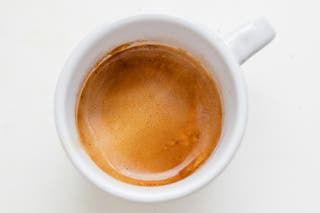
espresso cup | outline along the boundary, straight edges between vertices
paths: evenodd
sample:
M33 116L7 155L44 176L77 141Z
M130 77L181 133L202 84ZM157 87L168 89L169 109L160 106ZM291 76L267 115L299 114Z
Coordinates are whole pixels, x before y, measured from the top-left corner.
M189 194L205 185L215 178L228 165L239 145L246 126L248 110L246 85L240 67L247 59L271 41L274 37L274 31L268 22L262 18L246 24L224 37L181 19L159 15L144 15L129 18L101 27L87 36L75 49L65 64L58 81L55 96L55 115L56 127L63 146L70 160L83 176L104 191L119 197L134 201L149 202L155 202L175 199ZM171 184L151 187L133 185L122 182L110 176L101 170L90 158L82 145L77 131L76 114L77 101L84 82L90 70L101 57L116 47L128 42L139 40L149 40L174 46L185 50L199 59L216 80L221 92L224 113L223 120L222 134L217 147L206 162L190 176Z

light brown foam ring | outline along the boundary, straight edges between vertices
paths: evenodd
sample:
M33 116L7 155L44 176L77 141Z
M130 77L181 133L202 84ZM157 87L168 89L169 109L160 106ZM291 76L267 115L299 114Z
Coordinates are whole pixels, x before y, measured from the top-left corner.
M140 45L128 45L124 48L119 48L106 56L92 69L91 73L86 81L79 99L77 115L78 130L83 144L87 152L95 163L108 174L119 180L129 183L138 185L151 186L168 184L182 179L191 174L208 159L215 148L221 135L222 123L222 110L220 94L216 84L207 71L198 61L182 50L164 45L144 43Z

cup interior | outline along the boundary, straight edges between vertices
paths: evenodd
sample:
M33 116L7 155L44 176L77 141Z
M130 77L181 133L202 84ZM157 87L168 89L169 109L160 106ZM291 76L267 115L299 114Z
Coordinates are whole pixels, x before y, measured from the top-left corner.
M87 36L72 53L65 65L59 79L56 90L55 103L55 110L56 126L63 145L70 159L78 170L93 183L103 190L123 198L136 201L151 202L168 200L184 196L203 186L219 174L228 163L239 145L245 126L247 114L247 102L244 81L238 65L222 40L214 34L199 28L189 23L175 18L163 16L140 16L120 21L114 24L103 26ZM224 113L222 135L217 147L205 164L188 177L179 181L168 185L152 187L146 187L131 185L117 180L102 171L89 157L81 144L76 127L76 106L79 93L91 67L106 53L119 45L136 40L149 40L174 46L184 49L200 60L212 74L219 86L222 97Z

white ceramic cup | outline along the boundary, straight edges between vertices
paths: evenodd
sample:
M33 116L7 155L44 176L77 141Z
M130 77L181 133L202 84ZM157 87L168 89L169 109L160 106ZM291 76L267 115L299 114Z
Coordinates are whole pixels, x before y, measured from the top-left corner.
M135 201L152 202L170 200L184 196L204 186L216 177L226 166L230 161L240 143L246 125L248 105L246 87L240 67L243 62L273 39L274 35L273 29L265 19L259 19L245 25L223 38L214 33L177 18L159 15L144 15L125 19L110 25L103 26L87 36L75 49L65 64L57 84L55 96L55 113L56 127L63 146L74 166L89 180L103 190L119 197ZM211 72L218 83L222 94L224 115L222 135L218 145L213 153L205 163L191 175L177 182L163 186L145 187L127 184L116 179L103 172L90 158L82 146L76 127L76 105L80 90L85 79L92 66L106 53L121 44L136 40L150 40L175 46L184 49L200 59L207 68Z

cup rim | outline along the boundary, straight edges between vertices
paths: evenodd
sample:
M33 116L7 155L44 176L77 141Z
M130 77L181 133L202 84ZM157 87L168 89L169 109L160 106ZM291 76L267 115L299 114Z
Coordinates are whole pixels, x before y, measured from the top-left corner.
M118 197L133 201L142 202L158 202L176 199L183 197L201 188L206 185L221 173L227 165L228 165L239 146L245 129L248 115L247 92L245 82L240 67L235 58L222 39L214 34L209 33L210 31L203 27L197 26L188 21L177 17L157 14L146 14L144 15L132 16L116 21L111 24L104 24L86 36L71 53L67 61L64 65L63 69L59 76L55 92L54 108L55 126L60 139L60 141L68 157L72 163L77 169L81 175L104 191L114 195ZM237 95L239 98L239 106L238 110L239 116L236 127L232 134L232 140L234 141L230 147L228 152L223 156L223 162L216 173L211 173L196 185L195 184L187 190L183 190L165 194L166 195L160 194L156 196L149 197L135 194L131 192L118 190L111 186L106 186L105 184L101 184L94 174L89 174L78 159L75 152L71 150L69 145L65 139L68 134L67 127L57 105L62 105L63 100L61 100L62 86L67 83L66 74L74 72L74 70L70 69L70 65L75 58L74 55L78 52L83 50L87 43L93 42L100 36L115 29L119 25L137 21L142 21L146 20L157 20L170 22L184 26L201 35L212 43L225 62L229 67L230 73L235 83Z

